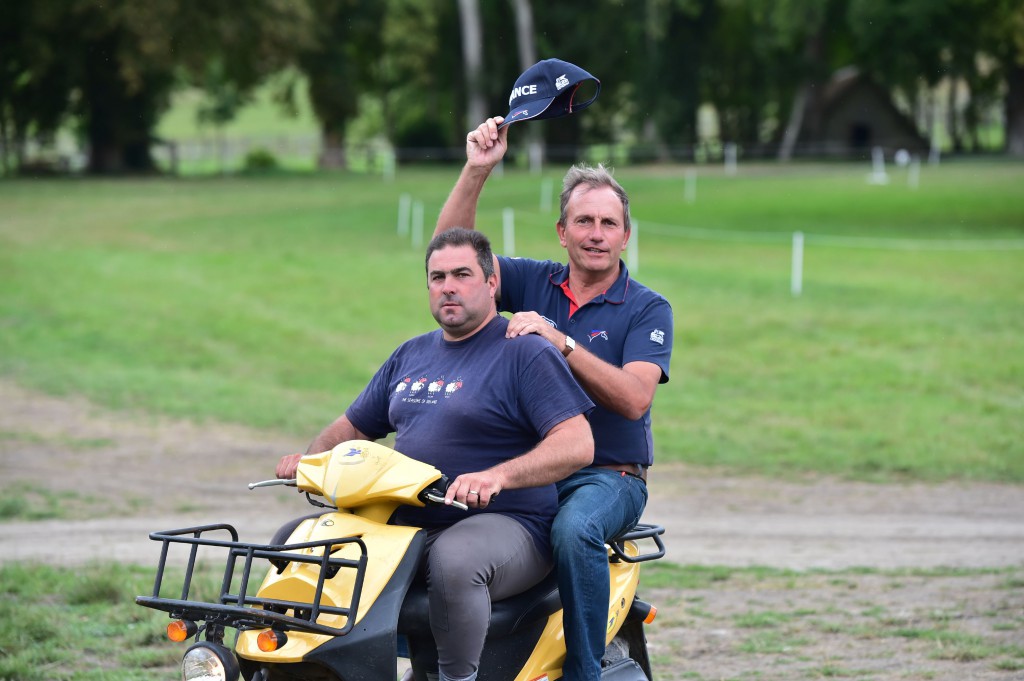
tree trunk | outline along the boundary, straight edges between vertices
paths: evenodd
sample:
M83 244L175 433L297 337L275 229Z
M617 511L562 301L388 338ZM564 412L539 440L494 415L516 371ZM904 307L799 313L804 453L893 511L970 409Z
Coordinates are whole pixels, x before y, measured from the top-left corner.
M121 76L115 48L116 38L112 36L88 52L85 61L84 100L86 104L85 126L89 149L88 172L98 174L136 172L152 172L155 168L150 151L151 132L155 123L157 89L163 85L158 77L147 80L139 91L129 92Z
M9 155L10 148L7 121L3 111L0 111L0 162L3 176L7 176L10 174Z
M949 76L949 88L947 94L947 129L951 142L952 150L958 153L963 150L963 146L959 126L957 108L957 96L958 78L954 75Z
M1006 77L1007 87L1007 93L1005 103L1006 127L1006 152L1012 156L1024 157L1024 66L1014 63L1009 66Z
M801 86L797 91L794 97L788 120L778 154L778 161L788 161L792 158L793 152L803 124L803 120L807 105L807 86Z
M823 34L823 28L819 26L807 39L804 51L804 58L812 75L807 78L794 96L793 104L778 156L780 161L787 161L791 159L797 142L803 130L805 140L813 144L821 143L824 109L823 103L825 74L817 75L825 56L825 38Z
M482 86L482 24L480 15L479 0L459 0L458 4L462 34L464 74L466 79L467 105L467 120L463 130L468 130L478 125L486 118L486 104Z
M346 155L344 145L344 137L333 129L328 129L328 125L323 125L321 136L321 150L318 160L318 167L323 170L340 170L346 168Z
M529 0L510 0L515 16L517 40L520 68L523 72L538 61L534 37L535 30L532 9ZM532 172L539 172L546 161L546 148L543 138L542 129L538 126L526 126L526 143Z

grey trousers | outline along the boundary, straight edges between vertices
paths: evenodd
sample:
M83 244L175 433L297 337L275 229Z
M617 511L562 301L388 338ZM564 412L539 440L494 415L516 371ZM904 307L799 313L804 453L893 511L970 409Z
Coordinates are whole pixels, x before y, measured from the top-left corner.
M542 580L551 569L551 561L538 550L531 536L519 522L497 513L484 513L471 516L445 529L428 534L427 577L431 631L437 645L439 668L446 679L476 678L490 617L492 600L499 600L523 592Z

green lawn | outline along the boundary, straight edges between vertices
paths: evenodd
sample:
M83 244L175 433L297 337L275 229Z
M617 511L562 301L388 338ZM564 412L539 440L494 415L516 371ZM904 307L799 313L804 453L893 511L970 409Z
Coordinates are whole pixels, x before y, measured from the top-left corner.
M671 382L659 389L655 409L657 458L773 475L821 472L863 479L966 479L1024 481L1024 196L1024 164L963 162L922 167L918 189L908 187L905 170L892 170L889 186L867 184L868 165L741 166L738 177L727 177L716 167L700 167L695 203L686 203L682 168L624 168L617 174L631 194L640 244L639 279L667 296L675 310L676 343ZM310 438L341 411L400 340L435 327L426 307L422 252L396 233L399 197L404 192L423 202L427 232L454 180L455 168L400 169L394 183L366 175L307 175L198 179L1 181L0 186L0 375L48 392L84 395L102 405L200 419L236 422ZM515 207L517 254L561 259L550 216L538 212L543 179L510 169L485 192L480 223L501 251L501 210ZM790 294L790 234L805 232L803 295ZM557 186L560 172L544 175Z

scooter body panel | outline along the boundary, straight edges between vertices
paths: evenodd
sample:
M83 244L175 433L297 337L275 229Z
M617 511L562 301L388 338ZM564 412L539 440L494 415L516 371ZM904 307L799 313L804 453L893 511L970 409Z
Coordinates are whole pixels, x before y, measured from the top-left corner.
M418 565L422 549L415 551L411 546L414 538L424 532L416 528L383 524L346 513L333 512L303 521L288 538L288 545L342 537L358 537L374 548L367 556L367 563L356 620L357 626L380 600L385 591L402 587L393 578L407 556ZM258 597L286 601L313 602L319 573L319 565L307 563L289 562L281 571L270 569L257 593ZM271 662L297 662L316 649L337 637L307 632L296 632L290 635L284 647L271 653L261 652L256 641L257 631L245 631L240 634L236 647L238 655L247 659ZM349 608L356 587L354 571L340 570L326 582L320 599L323 604ZM358 559L358 546L347 544L339 548L331 557ZM339 628L346 623L343 615L322 614L317 622ZM322 549L301 549L298 553L322 555ZM406 583L401 591L403 597L408 587Z
M406 550L390 572L390 577L365 610L361 607L358 621L352 631L344 636L327 636L298 631L289 633L289 639L284 649L271 653L264 653L255 646L254 632L241 632L236 649L245 679L262 667L267 670L266 681L283 681L287 679L301 679L309 681L394 681L397 665L397 634L395 625L407 593L419 570L426 542L426 532L415 529L406 546ZM294 651L287 649L297 640L299 644ZM300 525L296 533L303 531Z

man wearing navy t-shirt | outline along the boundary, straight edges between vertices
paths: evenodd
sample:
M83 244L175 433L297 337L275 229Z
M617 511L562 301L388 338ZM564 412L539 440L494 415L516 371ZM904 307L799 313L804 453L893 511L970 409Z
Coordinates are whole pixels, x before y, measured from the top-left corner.
M594 406L574 380L564 359L549 343L535 335L508 337L509 321L497 314L494 300L497 284L489 242L480 232L453 229L433 239L427 251L427 277L431 310L441 329L406 341L392 354L349 408L314 440L306 453L322 452L350 439L376 440L394 431L396 451L433 465L453 479L445 498L469 505L469 515L450 506L402 507L391 520L428 529L427 577L431 628L437 645L440 679L450 681L475 680L490 616L490 602L524 591L540 581L551 569L550 527L559 503L554 483L593 461L593 439L585 416ZM277 467L278 478L294 478L300 454L283 457Z
M575 378L597 405L589 417L596 446L593 464L558 483L560 507L552 529L552 542L564 615L567 656L562 675L574 681L598 680L606 642L607 599L594 596L610 590L605 543L632 527L639 519L647 502L646 471L654 461L650 411L657 385L668 381L673 334L672 310L666 299L631 278L620 258L630 236L629 200L624 190L603 167L575 166L565 176L556 231L570 263L495 257L495 270L498 277L498 310L513 312L506 334L511 338L537 334L564 354ZM435 235L453 227L474 228L477 203L489 174L506 152L508 127L500 128L503 117L490 118L467 135L467 162L439 218Z

